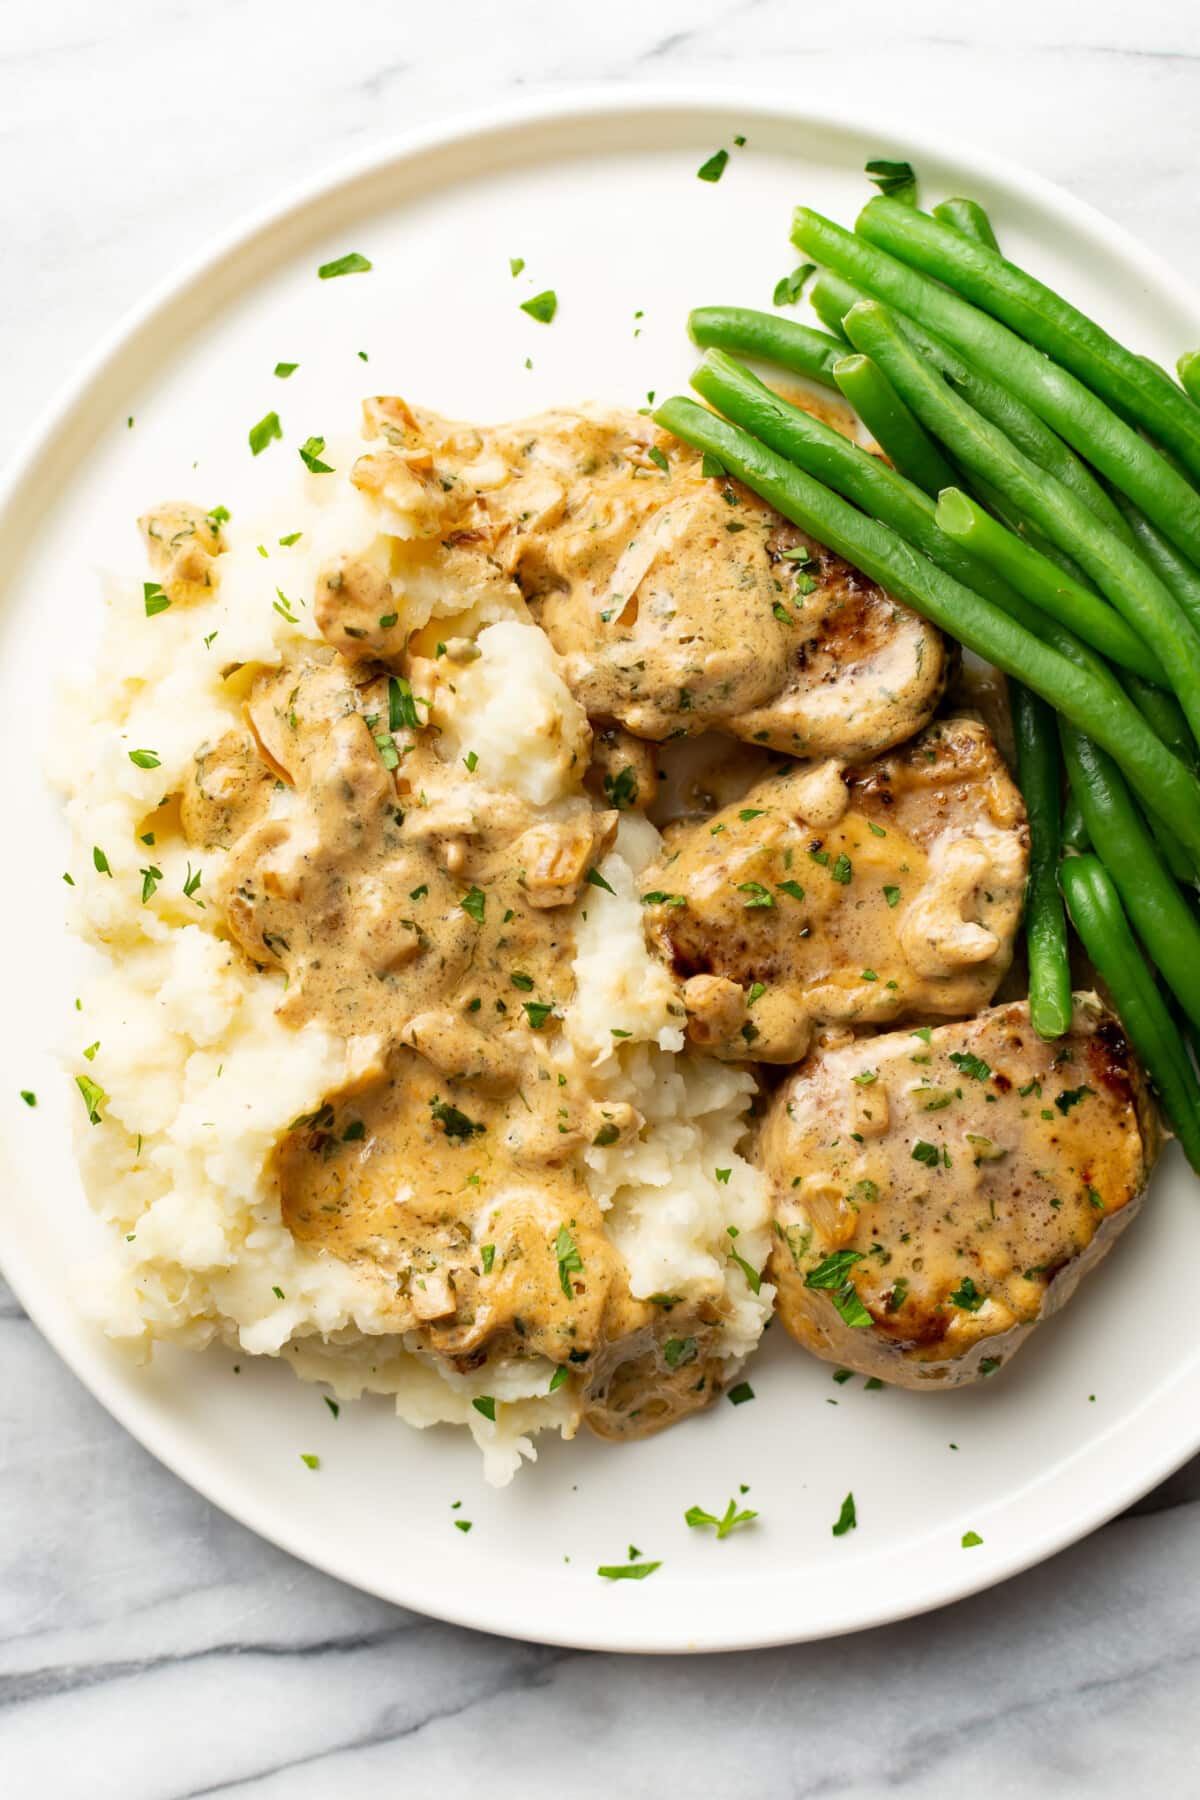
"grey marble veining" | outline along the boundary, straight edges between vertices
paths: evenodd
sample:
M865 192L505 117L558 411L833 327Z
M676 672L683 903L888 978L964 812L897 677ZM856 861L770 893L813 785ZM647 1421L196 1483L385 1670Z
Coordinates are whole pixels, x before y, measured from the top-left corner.
M487 1791L503 1800L675 1792L734 1797L933 1800L961 1787L984 1796L1200 1794L1199 1461L1086 1543L995 1591L916 1621L827 1644L697 1661L620 1659L505 1642L433 1623L347 1589L260 1542L180 1484L123 1433L59 1363L0 1285L0 1796L24 1800L176 1800L210 1794L265 1800ZM122 0L11 0L0 16L0 141L6 165L6 281L0 289L0 455L11 451L58 379L151 283L215 231L289 182L413 123L536 84L728 79L840 103L864 116L906 115L1027 162L1100 206L1198 279L1200 242L1194 231L1200 14L1176 1L1016 0L983 14L946 0L817 8L783 0L614 0L593 9L522 0L439 9L375 0L311 10L277 0Z

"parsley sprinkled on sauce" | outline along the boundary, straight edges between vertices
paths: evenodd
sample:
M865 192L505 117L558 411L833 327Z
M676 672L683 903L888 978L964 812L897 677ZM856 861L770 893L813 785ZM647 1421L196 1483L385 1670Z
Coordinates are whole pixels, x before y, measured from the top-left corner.
M829 1253L806 1277L805 1286L812 1290L828 1292L833 1304L845 1323L856 1329L871 1325L871 1315L859 1298L850 1275L853 1264L862 1259L863 1253L845 1249Z
M553 1004L544 1002L525 1002L522 1007L527 1016L531 1029L538 1031L544 1028L547 1022L554 1012Z
M983 1538L973 1530L969 1530L963 1534L961 1541L961 1547L965 1548L978 1547L983 1544Z
M1002 1359L993 1357L985 1357L980 1361L979 1370L981 1376L989 1376L1001 1367Z
M473 1120L451 1103L442 1101L436 1094L430 1101L431 1114L435 1122L440 1123L448 1139L466 1141L474 1136L483 1134L486 1128L481 1122Z
M901 898L901 889L894 885L885 885L882 890L886 902L889 908L896 908Z
M553 321L556 314L558 303L556 292L549 289L521 303L520 309L536 321L547 324Z
M1055 1098L1055 1106L1062 1115L1066 1116L1072 1108L1085 1098L1092 1095L1094 1090L1085 1085L1072 1090L1062 1090Z
M985 1302L986 1295L979 1292L972 1278L966 1275L961 1281L959 1287L949 1295L950 1303L962 1310L972 1313L979 1311Z
M850 858L844 852L839 854L830 871L831 879L843 885L849 884L852 878L853 870Z
M159 583L152 581L144 581L143 586L145 616L149 618L161 613L170 608L171 602Z
M917 1139L911 1153L911 1158L929 1167L937 1167L939 1160L939 1154L936 1146L924 1140Z
M248 435L249 446L253 455L258 456L273 440L282 439L282 429L278 414L274 411L269 411L263 418L250 428Z
M916 176L910 162L881 159L872 159L865 164L865 172L879 189L881 193L905 204L916 206Z
M796 304L809 278L815 271L815 265L809 262L798 265L790 274L780 277L774 288L772 304L777 307Z
M662 890L652 890L640 896L642 905L662 904L670 906L681 907L686 905L686 899L683 895L672 894Z
M583 1271L583 1262L574 1239L568 1225L564 1224L559 1227L554 1244L554 1250L558 1268L560 1286L565 1297L569 1299L574 1299L574 1291L570 1281L570 1275Z
M93 1125L98 1125L101 1121L100 1108L107 1102L108 1097L102 1087L86 1076L76 1076L75 1081L84 1103L89 1121Z
M737 1527L751 1522L759 1516L756 1511L748 1509L739 1510L735 1499L730 1499L723 1515L719 1517L697 1506L690 1507L684 1514L686 1524L691 1528L715 1527L717 1541L723 1540Z
M482 1270L484 1274L490 1274L494 1266L496 1250L494 1244L486 1244L481 1247L480 1253Z
M320 279L325 280L355 273L368 272L373 268L371 262L359 253L353 252L319 266L317 273Z
M602 1565L597 1568L597 1575L609 1581L624 1580L641 1580L647 1578L662 1566L661 1560L655 1560L612 1565Z
M495 1411L496 1405L495 1398L490 1395L483 1395L473 1398L472 1405L474 1409L491 1422L495 1422Z
M273 371L275 376L281 379L287 379L301 366L297 363L277 362Z
M673 1370L687 1365L696 1360L698 1353L697 1339L693 1336L682 1338L671 1338L666 1341L663 1348L663 1355L668 1367Z
M135 766L147 770L156 768L160 766L160 759L154 751L149 749L135 749L128 753L129 759Z
M307 469L314 474L334 472L331 465L321 460L326 446L324 436L310 436L299 449L299 454Z
M342 1134L342 1142L354 1142L364 1140L366 1131L365 1123L361 1118L349 1122Z
M482 891L477 886L473 886L460 898L459 905L476 923L482 925L485 917L486 897Z
M311 1453L300 1453L300 1459L305 1466L310 1470L317 1471L320 1466L320 1460L318 1455Z
M737 883L737 891L749 896L744 903L745 909L762 908L773 908L775 904L774 898L763 884L756 882Z
M727 1397L731 1404L738 1406L755 1399L754 1390L748 1382L743 1381L728 1390Z
M720 148L701 165L697 172L698 179L711 183L719 181L729 160L729 153L725 148Z
M988 1080L992 1073L990 1066L982 1059L971 1053L950 1052L949 1061L966 1077L980 1081Z
M786 894L799 901L803 901L805 897L805 890L799 883L793 880L776 883L777 890Z
M388 676L388 729L393 732L403 728L419 729L420 723L415 700L410 684L404 677Z
M838 1518L831 1528L832 1535L841 1537L857 1527L856 1507L853 1492L846 1495L842 1503Z

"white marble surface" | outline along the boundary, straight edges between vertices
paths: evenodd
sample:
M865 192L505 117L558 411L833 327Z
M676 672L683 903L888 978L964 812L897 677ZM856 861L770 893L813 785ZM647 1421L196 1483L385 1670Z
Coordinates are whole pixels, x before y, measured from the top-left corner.
M927 1618L826 1645L699 1661L643 1662L509 1644L434 1624L343 1588L251 1537L163 1471L97 1408L0 1288L0 1790L14 1800L172 1800L217 1793L264 1799L489 1790L503 1800L674 1791L730 1796L931 1797L962 1786L984 1796L1200 1794L1196 1722L1200 1697L1200 1462L1082 1546L997 1591ZM615 0L591 9L523 0L420 9L402 0L345 0L325 9L277 0L38 0L9 0L0 17L0 133L5 165L5 281L0 291L0 455L12 451L54 382L158 275L229 220L303 174L412 123L531 85L724 77L923 122L1020 159L1094 202L1199 279L1200 243L1194 229L1200 14L1180 1L1012 0L982 16L955 0L803 6L784 0Z

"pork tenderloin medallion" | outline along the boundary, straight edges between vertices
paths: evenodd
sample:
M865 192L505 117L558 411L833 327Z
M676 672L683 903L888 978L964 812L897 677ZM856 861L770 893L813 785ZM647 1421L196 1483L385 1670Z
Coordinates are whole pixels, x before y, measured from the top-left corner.
M1070 1033L1046 1043L1033 1031L1025 1002L994 1008L967 1022L863 1038L811 1058L776 1090L760 1128L755 1155L772 1184L775 1242L769 1267L783 1324L801 1345L827 1360L907 1388L953 1387L994 1372L1044 1319L1063 1305L1137 1212L1160 1142L1157 1115L1118 1022L1092 994L1078 994Z
M849 768L836 760L795 765L768 776L729 806L670 835L670 853L641 877L649 939L680 979L693 1042L724 1058L793 1063L806 1054L816 1025L880 1026L908 1017L967 1015L990 1003L1010 963L1028 865L1028 833L1023 802L984 726L970 719L939 720L902 749Z

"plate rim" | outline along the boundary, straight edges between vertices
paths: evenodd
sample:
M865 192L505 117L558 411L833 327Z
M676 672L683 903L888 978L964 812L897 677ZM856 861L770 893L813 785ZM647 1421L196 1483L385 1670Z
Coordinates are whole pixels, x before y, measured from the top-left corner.
M649 1654L712 1653L822 1640L913 1617L986 1590L1036 1565L1099 1528L1200 1452L1200 1414L1189 1433L1167 1433L1153 1460L1132 1462L1125 1480L1105 1486L1104 1497L999 1558L979 1565L976 1577L925 1582L921 1591L892 1602L868 1599L834 1617L756 1628L734 1606L731 1625L720 1619L696 1640L679 1623L688 1605L651 1627L631 1611L573 1629L545 1615L516 1622L507 1590L476 1586L425 1591L420 1577L372 1581L335 1549L320 1552L271 1505L248 1493L228 1492L219 1467L197 1445L169 1443L170 1432L106 1360L88 1361L61 1338L43 1309L36 1277L10 1245L0 1245L0 1267L23 1309L62 1362L136 1442L212 1504L287 1554L365 1593L452 1624L520 1640L581 1649ZM613 119L698 113L791 121L804 128L862 135L868 129L836 106L809 105L776 88L689 80L666 83L542 84L512 97L429 120L329 163L254 207L175 266L113 324L61 383L0 470L0 538L29 496L38 509L37 482L65 424L157 319L241 250L312 205L389 168L499 132ZM1200 291L1125 227L1016 160L971 148L959 138L873 115L869 133L880 142L968 168L977 177L1017 193L1038 212L1102 241L1105 255L1138 264L1148 286L1200 320ZM1145 1430L1145 1414L1171 1405L1184 1368L1173 1383L1148 1395L1141 1406L1080 1449L1076 1458L1090 1456L1116 1435Z

